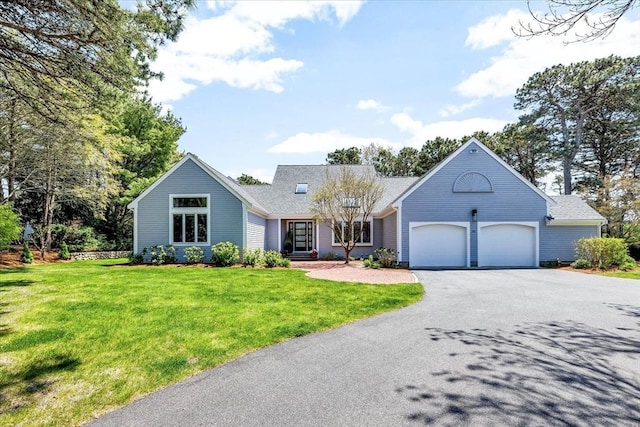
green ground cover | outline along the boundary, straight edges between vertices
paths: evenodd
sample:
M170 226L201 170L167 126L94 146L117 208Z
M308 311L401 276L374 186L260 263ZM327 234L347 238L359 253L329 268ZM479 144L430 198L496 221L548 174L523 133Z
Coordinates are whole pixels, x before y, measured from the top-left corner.
M634 279L640 280L640 268L636 267L634 270L628 271L624 271L606 272L602 274L606 276Z
M0 269L0 425L70 425L79 424L142 395L214 366L230 361L248 352L294 337L335 327L365 317L411 304L423 296L420 284L372 285L327 281L307 278L301 270L224 268L124 266L121 260L66 263Z

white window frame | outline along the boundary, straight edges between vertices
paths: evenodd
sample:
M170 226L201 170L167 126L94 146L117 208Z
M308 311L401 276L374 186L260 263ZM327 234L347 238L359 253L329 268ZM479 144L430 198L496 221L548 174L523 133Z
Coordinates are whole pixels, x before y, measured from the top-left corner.
M370 242L364 242L355 243L355 247L369 247L373 246L374 238L373 218L370 218L363 222L370 223L369 224L370 230ZM332 233L331 234L331 242L333 247L343 247L339 242L336 242L335 235L334 227L332 225L331 229ZM362 219L357 219L353 222L359 222L363 223ZM344 233L344 225L342 229ZM343 223L346 221L339 221Z
M210 194L206 194L169 194L169 243L174 246L206 246L210 245L211 225L211 211ZM193 242L174 242L173 225L173 215L183 214L183 241L185 236L186 231L184 227L185 214L207 214L207 221L206 225L207 229L207 240L203 242L199 241ZM173 207L173 201L176 198L206 198L207 207ZM195 223L196 230L194 230L196 239L197 239L197 218L196 216Z
M308 190L308 183L304 182L299 182L301 183L297 183L296 186L295 194L307 194Z

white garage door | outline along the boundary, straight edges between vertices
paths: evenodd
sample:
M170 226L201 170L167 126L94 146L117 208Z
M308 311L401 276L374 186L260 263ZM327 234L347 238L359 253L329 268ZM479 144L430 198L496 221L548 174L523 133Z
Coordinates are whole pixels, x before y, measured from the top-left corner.
M468 265L467 261L468 257L468 223L410 223L410 229L409 244L410 248L409 259L409 263L411 267L464 267Z
M537 266L537 232L536 223L522 223L516 224L494 223L478 223L478 266L483 267L499 266L502 267L530 267Z

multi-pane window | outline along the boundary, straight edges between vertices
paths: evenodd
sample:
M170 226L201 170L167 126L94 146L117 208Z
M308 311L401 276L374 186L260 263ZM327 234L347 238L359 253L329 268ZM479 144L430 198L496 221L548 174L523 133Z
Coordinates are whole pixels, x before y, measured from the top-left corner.
M371 234L371 221L353 221L352 227L348 227L346 222L337 223L333 230L334 232L333 236L334 244L340 244L340 233L342 236L343 241L354 241L358 244L368 245L372 243Z
M208 197L204 196L171 196L171 213L172 217L171 226L171 236L173 244L192 244L197 243L208 244L209 212Z

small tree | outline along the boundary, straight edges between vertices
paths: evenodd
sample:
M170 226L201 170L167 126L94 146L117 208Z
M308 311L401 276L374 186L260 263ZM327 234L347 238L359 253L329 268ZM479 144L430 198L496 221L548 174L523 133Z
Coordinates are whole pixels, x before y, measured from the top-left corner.
M350 253L362 239L365 230L364 226L356 227L356 223L365 224L369 219L377 202L381 199L383 192L379 177L373 172L372 168L343 166L338 167L328 167L325 180L312 196L312 205L311 209L314 214L315 219L323 222L333 230L336 241L342 246L345 252L345 263L349 263Z
M58 255L60 259L65 260L69 260L70 258L70 254L67 243L63 241L62 241L60 246Z
M21 229L18 215L13 210L11 204L0 204L0 249L4 249L10 245L12 241L16 240L20 237Z

